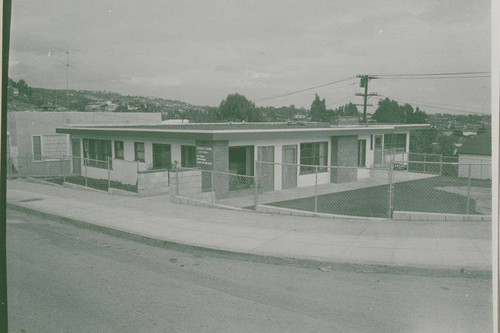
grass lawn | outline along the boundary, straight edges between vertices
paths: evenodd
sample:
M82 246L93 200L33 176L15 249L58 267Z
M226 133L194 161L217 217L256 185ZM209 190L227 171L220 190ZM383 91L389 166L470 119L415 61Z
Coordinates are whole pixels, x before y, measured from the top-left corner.
M394 210L465 214L467 203L467 198L461 195L435 189L435 187L454 186L467 186L467 179L447 176L438 176L430 178L412 181L402 182L394 184ZM322 213L374 217L388 217L388 184L366 188L323 195L318 196L318 212ZM308 197L299 199L277 202L269 204L273 206L296 209L314 211L314 197ZM491 187L491 182L484 180L471 180L471 187ZM470 199L470 214L479 214L475 209L475 201Z
M92 188L105 191L108 191L108 180L87 178L87 185ZM111 188L119 189L137 193L137 185L131 185L125 184L115 181L111 181ZM85 186L85 177L81 176L70 176L66 178L66 182L75 184ZM51 178L46 180L48 181L62 185L63 183L63 177L58 177L56 178Z

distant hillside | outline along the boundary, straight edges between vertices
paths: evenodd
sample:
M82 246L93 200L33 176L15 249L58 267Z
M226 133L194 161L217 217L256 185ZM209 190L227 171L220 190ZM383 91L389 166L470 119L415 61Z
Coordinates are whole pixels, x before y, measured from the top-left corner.
M29 110L42 111L86 111L90 112L97 111L124 112L160 112L167 117L171 113L178 116L184 113L204 113L208 111L209 106L198 106L175 100L171 100L154 97L132 96L125 96L117 93L106 91L67 90L36 88L28 86L24 80L15 81L9 78L8 93L8 111L25 111Z

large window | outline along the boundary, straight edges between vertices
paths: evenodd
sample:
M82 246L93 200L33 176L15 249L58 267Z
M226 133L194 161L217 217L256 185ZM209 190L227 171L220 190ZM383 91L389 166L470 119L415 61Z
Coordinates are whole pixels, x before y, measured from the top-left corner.
M33 151L33 161L50 160L57 160L66 155L66 140L67 136L63 134L58 134L54 135L37 135L32 137Z
M327 146L328 146L327 142L319 142L317 143L304 143L300 144L300 162L301 166L300 171L301 174L306 174L315 173L316 168L311 166L321 166L318 168L318 172L327 172Z
M111 140L87 139L83 139L84 147L84 155L86 159L86 165L94 167L103 168L108 168L108 158L111 158Z
M366 140L358 140L358 166L363 167L367 166L366 165Z
M123 141L114 141L115 157L115 159L119 159L123 160L124 158L124 145Z
M144 143L142 142L134 142L134 152L135 156L134 160L137 161L141 162L145 162L145 152Z
M33 143L33 159L34 161L38 161L42 160L42 155L41 136L34 136L32 137Z
M406 150L406 133L401 133L403 134L385 134L384 137L384 150L388 150L391 149L403 152L407 151Z
M184 167L196 167L196 147L194 146L181 146L181 166Z

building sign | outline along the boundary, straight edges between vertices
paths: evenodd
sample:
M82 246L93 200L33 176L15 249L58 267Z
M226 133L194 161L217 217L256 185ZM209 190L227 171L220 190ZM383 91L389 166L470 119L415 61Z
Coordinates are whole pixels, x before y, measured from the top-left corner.
M212 166L213 161L212 154L212 147L197 147L197 153L196 157L197 165L200 166L204 165L208 166Z

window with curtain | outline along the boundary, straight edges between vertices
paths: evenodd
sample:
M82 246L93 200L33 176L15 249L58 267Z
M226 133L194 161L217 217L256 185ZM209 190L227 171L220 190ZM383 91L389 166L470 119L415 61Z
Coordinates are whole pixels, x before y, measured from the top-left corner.
M327 172L327 152L328 142L318 142L316 143L300 143L300 165L301 163L300 172L302 174L306 174L315 173L315 166L322 166L318 170L318 172Z
M93 167L104 168L108 168L108 158L111 158L111 140L89 139L84 139L84 155L86 159L86 165Z
M134 156L135 156L134 160L141 162L145 162L145 152L144 143L142 142L134 142Z

